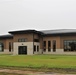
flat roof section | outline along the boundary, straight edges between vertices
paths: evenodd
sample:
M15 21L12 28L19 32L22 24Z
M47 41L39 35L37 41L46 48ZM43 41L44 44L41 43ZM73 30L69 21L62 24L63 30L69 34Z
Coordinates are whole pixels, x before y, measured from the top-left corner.
M2 35L1 34L0 39L13 39L13 35L8 34L6 35Z
M9 31L9 33L14 34L18 34L29 33L33 33L42 34L42 32L35 30L20 30L16 31Z
M55 30L46 30L40 31L44 33L44 35L52 35L65 34L75 34L76 33L76 29L59 29Z

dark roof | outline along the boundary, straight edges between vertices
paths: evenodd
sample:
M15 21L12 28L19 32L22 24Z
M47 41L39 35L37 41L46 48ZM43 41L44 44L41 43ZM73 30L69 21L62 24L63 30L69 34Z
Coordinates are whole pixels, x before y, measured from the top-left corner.
M42 32L35 30L20 30L16 31L10 31L9 33L13 34L17 34L28 33L33 33L42 34Z
M40 31L44 33L44 35L48 35L51 34L49 35L61 34L65 34L76 33L76 29L59 29L55 30L46 30Z
M40 31L34 30L25 30L13 31L8 32L11 33L11 34L6 35L2 35L1 34L0 39L9 39L13 38L13 35L12 34L16 34L29 33L36 33L41 35L45 35L43 36L48 35L76 35L76 29L59 29L55 30L44 30Z
M12 31L8 32L12 34L16 34L29 33L35 33L43 35L70 35L68 34L73 35L73 34L76 35L76 29L59 29L55 30L44 30L40 31L34 30L24 30Z
M13 38L13 35L8 34L6 35L2 35L1 34L0 39L9 39Z

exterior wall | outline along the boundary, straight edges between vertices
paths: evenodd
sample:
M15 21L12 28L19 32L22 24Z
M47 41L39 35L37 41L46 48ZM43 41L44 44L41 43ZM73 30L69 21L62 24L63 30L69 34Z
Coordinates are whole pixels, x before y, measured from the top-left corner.
M27 55L33 55L33 42L24 42L26 43L22 42L20 43L18 42L14 42L14 50L13 54L16 55L18 55L18 46L27 46Z
M76 52L64 52L64 48L63 41L66 40L76 40L76 35L73 35L69 36L71 35L61 36L44 36L44 37L37 34L29 33L27 34L15 34L13 39L0 39L0 43L1 41L4 45L4 52L0 52L0 54L11 54L18 55L18 46L27 46L27 55L40 54L69 54L76 55ZM12 48L13 52L9 52L9 42L13 42L13 50ZM56 42L56 52L53 52L53 40L57 41ZM18 42L18 38L19 40L21 38L26 38L27 40L27 42ZM43 41L46 41L46 52L43 51ZM48 41L51 41L51 50L49 53L48 48ZM38 39L40 41L38 42L34 42L33 43L34 39ZM36 50L34 53L33 50L34 52L34 47L32 46L36 45ZM39 51L37 52L37 46L39 46Z
M56 49L56 52L53 52L53 49L51 49L51 53L50 51L49 53L47 48L45 53L44 51L43 54L59 54L63 55L61 54L68 55L76 55L76 52L64 52L64 49Z
M5 49L9 49L9 42L13 43L13 39L6 39L6 44Z
M14 48L14 53L12 54L17 55L18 55L18 46L27 46L27 55L40 54L41 54L40 47L40 42L34 42L33 43L33 39L38 39L40 41L40 38L38 34L35 34L31 33L29 34L15 34L14 37L14 45L13 50ZM19 37L20 38L26 38L27 40L27 42L18 42ZM36 45L36 48L37 48L38 45L39 47L39 52L37 52L37 49L36 50L36 52L33 52L33 48L35 48L32 46Z
M13 43L13 39L0 39L0 42L4 44L4 51L2 52L0 52L0 54L12 54L13 49L12 48L10 53L9 50L9 42Z
M40 37L40 49L43 49L43 37Z
M22 42L18 43L20 42L15 42L14 45L14 50L13 54L16 55L18 55L18 47L21 46L27 46L27 55L33 55L33 42ZM39 46L41 44L34 42L34 45ZM34 52L34 54L40 54L40 50L39 52L35 51L37 52Z
M13 52L9 52L9 49L4 49L4 51L2 52L0 52L0 54L13 54Z
M13 45L14 52L13 53L14 55L18 55L18 46L27 46L27 55L32 55L33 53L33 34L32 33L30 34L14 34L14 38L13 36L14 40L14 45L13 43L14 47ZM19 40L21 38L26 38L27 40L27 42L18 42L18 38Z
M34 39L39 39L39 42L34 42L34 45L36 45L36 52L33 53L35 54L42 54L42 49L43 51L42 47L43 49L43 37L37 34L34 34ZM37 52L37 46L39 46L39 52Z
M38 34L34 34L34 39L39 39L39 35Z
M14 34L14 39L13 40L14 42L18 42L18 39L21 38L26 38L28 42L32 42L33 40L33 33L29 34Z
M4 49L6 49L6 39L0 39L0 42L4 44Z
M40 45L40 43L34 42L34 44L36 47L36 52L35 50L34 54L41 54ZM37 52L37 46L39 46L39 52Z
M46 41L46 52L43 52L43 54L65 54L70 55L68 54L72 55L76 55L76 54L75 50L74 52L64 52L64 42L63 44L64 40L76 40L76 36L74 35L71 36L61 36L59 37L60 36L56 37L58 36L54 37L50 36L52 37L47 37L43 38L43 41ZM52 43L53 40L56 40L56 52L53 52L53 48ZM48 48L48 41L51 41L51 51L49 53Z
M44 37L43 36L43 41L46 41L46 49L48 49L48 41L51 41L51 48L53 48L53 43L52 43L54 39L56 42L56 49L60 49L61 44L60 43L60 37L58 36L52 36L46 37L48 36Z

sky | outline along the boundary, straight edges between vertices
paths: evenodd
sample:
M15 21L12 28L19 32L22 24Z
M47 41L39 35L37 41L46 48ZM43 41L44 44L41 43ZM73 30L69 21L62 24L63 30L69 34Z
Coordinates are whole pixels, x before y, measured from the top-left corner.
M75 29L76 27L76 0L0 0L0 34L6 34L9 32L7 31L18 30L33 29L40 30L44 30L59 29Z

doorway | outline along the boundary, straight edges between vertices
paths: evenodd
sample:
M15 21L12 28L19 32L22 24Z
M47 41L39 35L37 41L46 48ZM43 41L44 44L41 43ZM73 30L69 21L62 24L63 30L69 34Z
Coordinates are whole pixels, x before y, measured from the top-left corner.
M27 46L19 46L18 49L18 54L27 54Z

